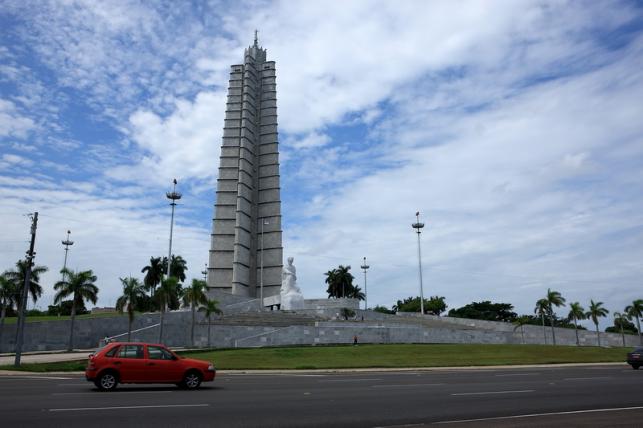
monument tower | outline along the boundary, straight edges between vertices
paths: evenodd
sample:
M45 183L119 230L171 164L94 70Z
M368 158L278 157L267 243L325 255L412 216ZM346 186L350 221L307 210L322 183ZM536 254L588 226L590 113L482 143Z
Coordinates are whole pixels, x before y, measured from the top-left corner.
M276 96L276 74L275 61L266 61L266 50L259 47L256 32L254 44L245 50L243 64L231 66L220 159L207 277L208 287L238 295L268 298L279 295L283 262L279 163Z

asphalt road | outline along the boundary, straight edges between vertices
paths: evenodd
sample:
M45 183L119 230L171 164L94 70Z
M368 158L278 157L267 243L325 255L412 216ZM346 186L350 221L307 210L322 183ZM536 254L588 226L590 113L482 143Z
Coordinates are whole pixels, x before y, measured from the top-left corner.
M213 383L205 384L199 391L182 391L173 386L120 385L115 392L100 392L78 375L36 375L0 376L0 422L6 427L76 427L99 426L124 427L377 427L441 425L449 427L541 427L546 426L643 427L643 370L635 371L625 365L572 367L491 369L403 372L369 372L330 374L220 374Z

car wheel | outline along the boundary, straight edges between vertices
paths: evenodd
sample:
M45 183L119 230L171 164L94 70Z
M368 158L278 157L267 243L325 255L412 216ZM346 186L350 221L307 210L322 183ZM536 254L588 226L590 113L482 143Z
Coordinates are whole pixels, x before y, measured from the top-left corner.
M638 370L640 366L639 364L632 364L632 368L635 370Z
M186 373L186 374L181 384L182 387L186 389L197 389L200 385L202 380L202 376L199 373L193 371Z
M101 390L106 391L114 390L118 383L118 381L115 373L111 372L106 372L101 374L95 383L97 387Z

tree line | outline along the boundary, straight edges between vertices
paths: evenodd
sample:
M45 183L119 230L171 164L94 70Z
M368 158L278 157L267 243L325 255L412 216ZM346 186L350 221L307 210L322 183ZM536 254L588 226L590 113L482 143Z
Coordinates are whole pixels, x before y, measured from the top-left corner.
M141 273L145 274L142 282L135 277L119 278L123 288L121 296L116 301L116 311L128 314L128 342L131 338L132 323L137 312L160 312L159 343L163 341L164 315L167 310L177 310L182 304L192 310L191 342L194 346L195 315L198 310L204 312L208 320L208 345L209 347L210 325L212 315L221 313L216 300L208 300L206 292L207 286L205 281L194 278L189 286L184 286L187 268L187 262L178 254L170 258L169 273L167 257L150 257L150 263L142 268ZM67 350L72 350L74 342L74 328L76 315L88 313L84 302L97 303L99 290L93 270L75 271L65 268L60 271L62 278L52 286L55 291L54 304L49 306L47 311L30 310L26 316L45 315L70 315L70 333ZM24 285L28 267L26 260L19 260L13 269L0 273L0 345L2 342L5 318L22 314ZM43 295L43 288L40 282L40 276L49 270L46 266L31 266L30 279L27 292L34 304Z

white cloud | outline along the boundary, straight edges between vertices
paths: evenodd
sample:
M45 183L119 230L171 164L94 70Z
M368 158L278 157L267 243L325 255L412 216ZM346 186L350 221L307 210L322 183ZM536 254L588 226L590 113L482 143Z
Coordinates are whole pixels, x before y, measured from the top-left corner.
M20 113L16 107L11 101L0 99L0 137L12 137L22 139L26 138L30 131L34 130L36 126L32 119L29 118Z

